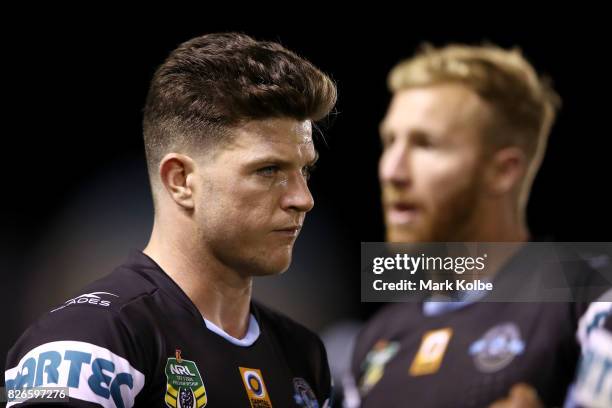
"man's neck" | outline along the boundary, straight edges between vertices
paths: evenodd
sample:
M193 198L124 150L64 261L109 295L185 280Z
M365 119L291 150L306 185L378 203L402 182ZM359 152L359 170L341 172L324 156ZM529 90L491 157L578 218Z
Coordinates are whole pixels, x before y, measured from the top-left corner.
M504 266L523 246L523 244L529 240L530 234L526 224L511 218L505 219L501 216L498 221L487 226L481 230L479 235L472 241L487 243L507 243L504 245L493 245L487 247L488 256L487 265L483 275L477 278L492 279Z
M466 234L459 238L455 237L455 241L467 242L475 242L482 243L481 249L485 248L488 254L487 267L479 273L471 277L467 274L461 277L469 280L478 279L487 279L491 280L530 238L530 233L525 221L524 213L519 211L515 212L511 211L499 211L499 209L483 208L478 213L479 218L477 223L472 224L463 232ZM507 243L504 245L495 244L491 245L486 245L486 243Z
M492 204L490 202L484 205L480 205L478 209L475 213L477 218L473 220L468 226L465 238L460 241L479 242L516 242L516 243L528 241L530 236L526 221L525 212L521 209L516 207L512 201L507 201L500 200Z
M191 247L176 240L167 239L168 235L163 238L155 227L148 246L142 251L155 261L178 285L187 295L204 317L235 338L242 338L246 335L248 328L250 304L252 289L252 278L242 276L236 271L223 264L211 254L204 251L196 246Z

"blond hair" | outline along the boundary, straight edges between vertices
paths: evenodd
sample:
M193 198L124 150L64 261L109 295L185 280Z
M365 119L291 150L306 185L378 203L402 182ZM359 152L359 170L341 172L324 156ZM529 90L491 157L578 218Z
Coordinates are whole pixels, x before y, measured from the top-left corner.
M513 145L522 148L530 165L527 176L529 188L542 160L550 130L561 102L560 98L551 86L548 78L539 76L533 67L523 56L520 50L516 48L508 50L489 44L474 46L453 44L438 48L425 44L415 56L396 65L391 71L388 78L388 86L393 93L409 88L429 86L446 83L460 83L471 89L492 106L496 113L496 119L491 130L484 140L484 146L495 149Z

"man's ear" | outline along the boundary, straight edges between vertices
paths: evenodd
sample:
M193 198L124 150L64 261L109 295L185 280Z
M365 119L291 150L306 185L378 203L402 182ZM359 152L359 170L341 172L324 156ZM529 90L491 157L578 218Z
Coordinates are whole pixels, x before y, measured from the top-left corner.
M162 159L159 165L159 173L162 184L172 200L177 204L187 210L192 210L194 207L193 191L189 179L193 177L196 167L194 161L188 156L176 153L168 153Z
M506 194L514 190L520 189L523 180L526 174L527 168L527 160L524 151L518 147L513 146L500 149L493 154L493 158L489 162L487 168L486 179L488 190L495 195L501 195Z

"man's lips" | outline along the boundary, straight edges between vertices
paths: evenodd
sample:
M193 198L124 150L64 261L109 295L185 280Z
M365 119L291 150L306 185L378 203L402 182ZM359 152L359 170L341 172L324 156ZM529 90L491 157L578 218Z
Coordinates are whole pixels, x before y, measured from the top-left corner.
M389 224L396 225L407 225L415 222L419 216L421 212L421 208L415 204L406 202L395 202L386 205L386 217Z
M298 235L301 229L301 225L294 225L286 227L283 228L275 229L274 232L288 236L295 237Z

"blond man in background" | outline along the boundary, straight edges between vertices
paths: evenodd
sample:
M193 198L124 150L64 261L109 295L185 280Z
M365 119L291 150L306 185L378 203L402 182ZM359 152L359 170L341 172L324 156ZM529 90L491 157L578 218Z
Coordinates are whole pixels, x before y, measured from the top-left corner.
M440 48L426 47L412 58L400 63L389 73L388 84L393 96L380 130L383 147L379 169L387 242L527 242L531 237L526 220L526 207L533 181L542 161L560 98L518 50L506 50L492 45L478 46L450 45ZM369 407L455 407L512 406L533 407L562 405L575 374L581 346L576 339L577 328L590 326L589 302L563 303L485 303L482 295L453 302L396 303L384 307L366 326L357 340L352 365L352 373L345 386L345 405ZM488 280L499 281L521 269L521 251L501 260ZM581 276L590 276L585 262L573 267L586 270Z

